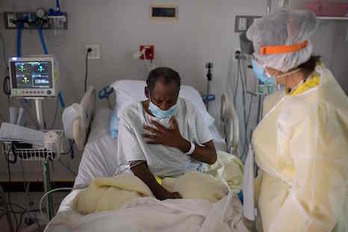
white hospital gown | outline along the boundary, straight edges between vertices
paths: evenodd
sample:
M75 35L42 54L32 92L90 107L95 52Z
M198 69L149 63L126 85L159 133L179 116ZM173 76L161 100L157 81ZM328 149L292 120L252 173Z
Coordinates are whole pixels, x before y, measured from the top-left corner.
M151 126L149 120L155 120L165 127L169 128L169 119L157 119L148 114L143 107L141 102L137 102L132 105L123 111L120 118L118 142L117 160L118 164L116 174L130 171L129 163L132 161L145 160L151 172L155 175L159 177L177 176L182 174L189 170L202 170L204 164L196 160L185 154L178 149L159 145L151 145L146 143L143 137L144 131L144 125ZM181 135L187 140L200 145L212 140L212 135L200 114L192 104L180 98L177 101L177 108L174 116L178 124Z

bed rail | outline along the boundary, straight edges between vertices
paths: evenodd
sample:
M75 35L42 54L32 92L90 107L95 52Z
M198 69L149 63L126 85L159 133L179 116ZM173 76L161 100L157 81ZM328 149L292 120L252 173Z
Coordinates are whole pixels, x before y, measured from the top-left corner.
M226 143L228 152L235 155L239 157L238 147L239 139L239 122L237 114L232 102L228 94L227 93L223 93L221 97L221 119L224 124L224 130Z
M96 91L94 87L90 86L86 92L85 93L79 105L79 108L81 108L81 112L73 119L72 125L64 125L65 134L67 134L66 131L70 128L68 127L73 127L73 131L71 139L75 142L76 146L79 151L83 151L90 131L91 121L92 123L94 112L95 112L96 98Z

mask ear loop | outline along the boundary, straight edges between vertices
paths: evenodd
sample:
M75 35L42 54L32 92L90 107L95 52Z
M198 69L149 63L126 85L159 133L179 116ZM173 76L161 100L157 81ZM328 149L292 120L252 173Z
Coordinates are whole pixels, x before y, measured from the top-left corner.
M151 94L150 90L148 90L149 96L149 105L151 101Z
M296 69L290 72L285 73L275 76L275 77L277 81L278 83L279 81L280 80L278 79L283 78L287 76L291 75L300 71L301 71L301 68L297 68L299 69Z
M149 109L146 109L150 112L151 112L152 115L154 116L152 112L150 109L150 104L152 103L153 104L151 100L151 93L148 87L148 96L149 94L148 101L149 101L147 107Z

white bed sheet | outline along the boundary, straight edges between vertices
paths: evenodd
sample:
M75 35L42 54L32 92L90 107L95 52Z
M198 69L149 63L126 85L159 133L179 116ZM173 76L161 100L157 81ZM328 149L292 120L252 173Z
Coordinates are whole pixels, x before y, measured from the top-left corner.
M150 197L136 199L128 203L119 210L99 212L86 215L82 215L76 212L72 208L72 202L79 190L74 190L64 199L56 216L50 222L44 231L50 232L61 231L84 231L82 232L96 231L176 231L226 232L244 232L248 231L243 222L242 211L242 207L239 201L231 192L218 202L213 203L203 200L184 199L159 201Z
M102 108L97 110L91 129L90 135L83 154L80 165L78 175L75 180L75 189L67 196L63 200L55 217L44 230L48 232L63 231L177 231L237 231L244 232L248 231L243 223L242 206L239 200L232 192L220 201L213 204L207 201L190 199L180 200L173 200L159 201L153 198L145 198L137 199L127 204L122 209L111 211L100 212L87 215L83 215L79 214L72 209L72 203L77 193L87 186L94 178L99 177L112 176L116 168L116 161L117 141L110 136L108 129L108 123L112 111L106 108ZM226 148L223 138L218 133L216 128L211 128L216 146L221 150Z

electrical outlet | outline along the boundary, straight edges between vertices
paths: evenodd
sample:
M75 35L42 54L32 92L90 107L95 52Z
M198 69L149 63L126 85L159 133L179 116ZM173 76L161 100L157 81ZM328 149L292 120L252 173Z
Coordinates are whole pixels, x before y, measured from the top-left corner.
M101 48L100 44L87 44L85 48L86 53L89 48L92 50L88 55L88 59L101 59Z
M238 26L237 30L242 31L246 31L247 29L247 18L241 18L243 17L239 18Z

